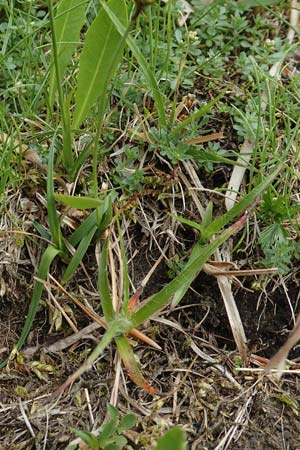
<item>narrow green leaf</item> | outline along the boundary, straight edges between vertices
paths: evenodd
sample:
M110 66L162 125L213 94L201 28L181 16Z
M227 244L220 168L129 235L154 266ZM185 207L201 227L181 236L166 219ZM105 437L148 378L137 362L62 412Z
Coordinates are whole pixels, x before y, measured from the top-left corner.
M218 247L226 241L236 231L231 227L224 232L208 245L202 247L198 258L194 261L188 262L182 271L169 283L162 289L147 300L143 304L136 312L132 314L131 319L135 328L151 317L165 306L173 295L178 291L185 293L204 265Z
M204 228L207 228L212 222L213 204L212 200L211 202L210 200L204 212L204 214L202 218L202 224Z
M240 0L239 8L244 8L244 10L247 10L251 8L260 7L264 7L270 5L274 6L280 2L279 0L242 0L241 2Z
M98 290L101 304L105 319L107 323L111 322L114 318L115 314L113 307L112 300L110 293L107 266L108 241L106 240L103 245L99 263L98 274Z
M80 225L71 235L68 239L69 242L72 246L76 247L86 234L88 234L92 228L96 225L96 211L93 211Z
M104 334L101 340L96 347L88 357L84 364L73 374L69 377L65 383L60 387L60 390L64 390L66 388L71 384L87 370L91 367L94 362L103 352L107 346L111 343L114 338L118 336L129 332L132 327L132 323L126 319L120 318L114 320L110 323L108 328Z
M29 307L28 312L23 329L13 351L19 350L23 345L29 333L35 317L37 311L44 286L41 282L35 281L34 287L31 301ZM60 252L58 249L52 246L48 246L42 256L37 274L37 278L42 280L46 280L50 266L53 260ZM7 359L0 364L0 368L4 367L9 359Z
M186 225L190 226L190 227L195 229L201 233L202 233L203 229L203 228L202 224L198 224L197 222L193 221L177 215L175 214L169 214L170 216L179 222Z
M63 152L63 160L64 166L67 172L67 173L71 174L74 165L74 161L72 147L72 141L71 120L70 116L71 100L72 96L70 95L66 97L66 98L61 107L63 109L62 114L63 119L62 123L63 145L62 154Z
M198 120L210 111L215 104L225 95L226 91L222 91L219 95L209 102L204 105L198 110L192 114L186 119L181 122L171 130L170 134L172 135L176 134L181 130L191 123L196 121L197 120Z
M97 226L94 226L87 235L84 236L80 242L80 243L76 251L66 269L63 276L62 281L63 284L67 283L74 274L76 270L82 261L83 258L89 246L91 241L97 230Z
M132 380L136 384L150 394L153 395L156 393L155 389L145 380L142 374L136 359L131 345L128 340L124 335L120 337L115 337L115 341L121 358L128 373L128 374Z
M203 219L203 225L207 221L206 226L203 226L201 230L201 236L204 241L210 240L214 234L216 234L225 225L243 212L249 205L253 204L256 198L261 194L277 175L280 168L276 170L259 185L247 195L227 213L211 222L211 212L208 206ZM176 306L181 300L189 287L188 283L182 283L175 292L172 301L172 307ZM203 252L203 248L199 242L194 247L185 268L186 269L201 257ZM231 214L234 209L234 215Z
M128 264L126 255L126 251L123 237L122 232L119 221L117 221L118 230L120 247L121 253L122 268L123 276L123 292L122 313L126 314L127 316L128 309L128 305L130 293L129 278L128 268Z
M222 163L227 164L233 166L243 166L243 164L231 159L224 157L217 152L215 151L210 151L204 150L201 148L199 148L192 147L187 150L187 154L194 160L200 162Z
M36 281L34 286L32 298L30 303L26 320L20 337L15 347L20 348L24 343L27 337L31 327L37 311L44 286L41 282ZM42 256L37 274L37 278L42 280L46 280L49 270L51 264L54 259L60 252L60 250L50 245L45 251Z
M238 228L238 223L231 226L214 239L211 243L205 246L199 246L199 243L194 246L190 259L180 274L179 274L159 292L148 299L131 317L134 327L139 325L156 313L166 305L171 297L175 296L176 300L176 304L180 301L187 290L204 265L218 247L224 243L229 237L237 232ZM222 228L227 223L242 212L246 208L251 205L274 179L281 169L280 164L264 181L257 186L234 207L230 211L214 221L208 227L210 230L209 235L210 237Z
M37 231L40 235L40 236L49 241L51 241L51 236L50 234L45 227L41 225L38 221L34 220L33 223L33 225Z
M132 52L138 63L144 75L147 80L153 96L158 113L158 121L161 126L166 126L167 123L165 109L164 100L156 80L155 79L148 62L142 53L137 44L129 34L126 38L127 44ZM117 16L114 12L109 6L109 5L100 0L101 5L114 24L119 33L124 36L127 30L124 26L120 21Z
M47 179L47 203L48 217L50 229L51 236L54 243L58 249L63 250L63 242L62 238L60 225L56 209L54 194L54 164L55 144L55 140L56 136L54 136L49 150L48 170Z
M118 195L117 195L116 191L112 190L105 197L104 203L102 207L103 208L101 212L101 218L99 228L102 231L106 229L111 223L113 216L113 204L116 199ZM99 217L99 212L98 214L98 219Z
M80 57L76 96L76 102L73 121L73 127L78 128L97 99L100 99L101 109L104 113L104 105L107 100L108 85L120 61L123 52L122 37L109 17L104 9L101 9L99 13L91 25L86 35L84 46ZM124 0L109 0L107 8L113 11L123 25L126 26L128 21L126 4Z
M78 444L72 444L70 445L63 450L76 450L78 448L77 445Z
M160 438L155 448L155 450L186 450L186 442L185 435L184 431L177 427L174 427L166 432L162 438Z
M54 27L57 45L58 63L58 69L60 80L62 80L64 72L70 60L75 49L80 41L80 32L85 20L85 14L86 0L61 0L58 5L58 6L54 21ZM57 85L53 56L52 57L49 92L49 98L50 108L53 104Z
M256 199L257 198L262 195L262 194L269 185L276 177L279 173L282 167L282 163L279 163L272 173L264 179L261 183L254 187L249 194L245 195L233 208L221 216L216 219L205 229L206 239L210 239L213 235L217 233L227 224L231 221L252 204L253 204ZM284 156L282 160L284 161Z
M103 204L103 200L95 198L90 197L78 196L72 196L60 194L54 194L54 198L59 201L71 207L78 209L89 209L96 208L102 205Z

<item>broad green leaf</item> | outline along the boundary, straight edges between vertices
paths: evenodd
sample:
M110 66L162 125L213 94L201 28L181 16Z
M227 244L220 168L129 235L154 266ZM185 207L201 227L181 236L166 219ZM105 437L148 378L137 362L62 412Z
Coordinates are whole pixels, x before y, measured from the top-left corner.
M29 307L28 312L23 329L13 351L14 352L20 349L23 345L29 333L35 317L40 301L43 289L44 287L42 282L36 281L34 287L31 301ZM37 274L37 278L42 280L46 280L50 266L53 260L60 252L58 249L50 245L45 251L42 256ZM0 368L5 366L8 359L7 359L0 364Z
M122 417L121 422L120 420L120 425L118 426L118 430L119 432L126 431L130 429L135 426L137 419L136 415L131 413L129 413Z
M97 230L97 226L94 226L87 235L84 236L80 242L78 247L76 251L66 269L64 275L62 279L63 284L67 283L74 274L76 270L82 261L83 258L89 246L91 241Z
M177 427L174 427L166 432L162 438L160 438L155 448L155 450L186 450L186 442L185 435L184 431Z
M90 109L95 103L97 99L100 99L100 109L103 114L107 99L108 85L113 76L122 56L124 45L122 37L109 17L103 7L97 16L94 20L87 32L84 45L79 62L79 69L77 83L76 100L73 121L73 127L76 128L82 123ZM113 11L125 28L128 22L126 2L124 0L110 0L107 4L108 8Z
M108 440L110 443L109 442L106 446L105 444L104 450L119 450L125 448L123 447L127 444L127 440L124 436L120 436L116 435L114 436L113 436Z
M159 87L155 78L152 72L148 62L142 53L134 39L130 35L126 35L126 41L128 46L132 52L138 63L144 75L147 80L153 96L158 113L158 121L161 126L165 126L167 122L166 118L164 100ZM99 0L103 8L109 16L121 36L125 36L127 31L124 25L120 21L118 17L115 13L109 6L109 4Z
M102 427L101 435L99 437L99 447L102 448L107 444L108 439L116 432L118 417L113 416L110 420L105 423Z
M73 208L80 209L89 209L96 208L102 205L103 204L103 200L95 198L90 197L72 196L60 194L54 194L54 198L59 201Z
M120 414L117 408L110 404L107 404L107 411L108 415L112 418L114 418L118 419Z
M57 46L59 79L62 80L64 72L70 60L75 49L80 41L80 32L85 20L85 14L86 0L61 0L58 5L58 6L54 21L54 27ZM54 97L56 90L57 82L53 57L52 56L51 72L50 77L49 98L50 108L54 101Z
M123 447L120 447L120 446L116 444L111 444L111 443L107 445L106 445L103 450L121 450L119 449ZM124 445L123 446L124 448Z

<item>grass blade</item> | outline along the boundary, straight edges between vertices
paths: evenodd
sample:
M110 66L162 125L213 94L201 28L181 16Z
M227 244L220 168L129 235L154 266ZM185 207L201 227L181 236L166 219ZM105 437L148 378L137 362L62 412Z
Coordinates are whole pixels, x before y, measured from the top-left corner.
M172 281L156 294L149 298L131 317L134 327L138 326L146 320L147 320L164 307L168 303L170 298L178 291L183 292L187 290L202 268L203 266L219 246L223 244L230 236L237 232L238 228L236 224L234 224L226 230L212 242L206 246L201 246L201 251L198 258L193 259L192 262L188 262L187 264L180 274L175 277Z
M80 225L71 235L68 239L69 243L73 246L76 247L80 241L84 238L85 235L89 233L91 229L95 226L97 222L96 211L93 211Z
M225 95L226 91L221 92L219 95L209 102L204 105L198 110L192 114L187 118L174 127L171 131L171 135L175 135L176 134L180 131L188 126L189 124L198 120L210 111L213 106Z
M127 44L134 55L144 75L148 82L150 89L151 89L158 113L158 121L161 126L166 126L167 123L165 111L164 101L157 83L147 61L141 52L138 46L132 37L129 34L126 39ZM124 36L127 30L107 4L101 1L101 5L114 24L120 35Z
M129 277L128 268L128 264L127 260L126 253L122 231L118 220L117 222L118 230L120 246L121 256L122 265L123 285L123 292L122 313L126 314L127 316L128 309L128 305L130 294Z
M104 105L106 102L108 84L112 77L119 63L123 53L122 38L105 10L102 8L90 27L86 35L85 42L79 63L79 70L77 82L76 102L73 120L73 127L78 128L95 102L100 98L101 105L101 110L104 114ZM124 0L109 0L107 8L114 12L124 27L126 26L128 21L126 4Z
M110 293L107 266L107 262L108 246L109 242L108 239L104 242L100 258L98 272L98 290L101 304L104 316L107 323L111 322L114 318L115 314L113 307L112 300Z
M274 180L280 169L280 166L261 183L248 194L236 205L228 212L216 219L210 224L206 224L206 226L200 225L201 228L198 228L201 233L201 238L206 241L207 241L225 225L234 218L242 213L243 210L253 204L256 198L259 197L269 184ZM189 267L202 256L203 248L199 242L193 248L190 258L185 268ZM181 286L179 286L173 297L172 306L177 305L181 300L185 294L189 286L183 283ZM181 217L179 221L190 225L188 220L183 221Z
M259 197L277 176L282 168L282 164L279 163L273 172L268 176L259 184L252 189L250 193L246 195L241 199L239 203L232 207L232 209L227 212L213 221L210 225L208 225L205 231L205 238L208 240L215 234L219 232L222 228L236 217L244 210L254 203L255 199ZM284 162L284 155L282 159Z
M80 243L76 251L66 269L64 275L62 279L62 284L64 284L68 282L73 275L80 264L97 230L97 226L94 226L87 235L84 236L80 242Z
M54 243L59 250L63 250L63 242L62 238L60 225L56 209L55 199L54 192L54 163L55 143L54 145L55 139L55 135L50 146L49 155L48 167L47 184L47 203L48 217L50 229L51 236Z
M199 243L194 246L191 257L182 272L178 275L167 285L160 291L148 299L131 317L133 324L135 327L147 320L165 306L168 302L171 296L177 296L177 303L179 302L205 263L218 248L220 246L234 234L242 228L248 216L247 211L240 219L224 231L209 244L203 247ZM279 172L279 167L249 194L235 207L230 211L220 218L221 220L216 219L212 225L217 222L216 230L220 225L224 216L226 216L225 220L229 221L233 217L229 214L234 210L236 215L251 204L263 191Z

